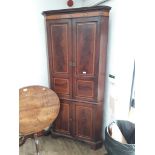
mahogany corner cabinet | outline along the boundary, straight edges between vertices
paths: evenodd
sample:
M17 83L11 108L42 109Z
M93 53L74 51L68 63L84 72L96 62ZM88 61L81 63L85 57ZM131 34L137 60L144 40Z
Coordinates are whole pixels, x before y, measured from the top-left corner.
M111 8L107 6L97 6L95 7L87 7L81 8L69 9L46 11L42 13L45 19L47 36L48 54L49 62L50 88L55 91L58 95L61 103L60 106L60 111L58 116L51 129L52 135L63 136L71 138L75 140L79 140L90 144L91 148L94 149L100 148L103 145L102 132L103 108L106 63L106 58L108 38L108 28L109 12Z

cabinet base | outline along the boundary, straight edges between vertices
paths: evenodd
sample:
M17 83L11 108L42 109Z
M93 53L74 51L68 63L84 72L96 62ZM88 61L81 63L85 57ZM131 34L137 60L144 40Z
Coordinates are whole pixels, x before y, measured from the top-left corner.
M75 140L83 142L91 146L89 147L94 150L96 150L102 147L103 143L103 141L102 140L94 142L92 141L86 140L81 138L73 137L70 135L68 135L56 132L52 131L51 130L51 134L52 138L56 138L61 137L67 138L77 141Z
M96 150L102 147L103 143L103 141L99 141L97 142L92 143L94 144L90 144L91 149Z

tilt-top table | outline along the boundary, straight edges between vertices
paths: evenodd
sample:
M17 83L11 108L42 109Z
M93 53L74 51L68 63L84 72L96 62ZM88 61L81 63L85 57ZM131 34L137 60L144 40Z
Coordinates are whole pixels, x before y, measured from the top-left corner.
M29 87L24 87L19 90L19 122L20 142L20 146L25 142L27 138L34 138L36 147L37 153L39 155L38 144L37 136L41 135L41 133L44 129L49 127L51 125L58 115L60 107L60 102L58 97L56 93L50 89L46 87L40 86L27 86Z

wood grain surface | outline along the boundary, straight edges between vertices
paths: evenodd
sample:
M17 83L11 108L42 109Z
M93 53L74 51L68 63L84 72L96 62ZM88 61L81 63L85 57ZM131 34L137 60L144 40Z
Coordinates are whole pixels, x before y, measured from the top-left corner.
M41 136L43 137L38 137L39 143L39 155L107 155L107 152L104 145L99 149L94 151L94 150L91 149L90 146L85 143L82 143L78 141L73 141L75 140L60 137L58 138L51 138L51 136ZM36 155L36 151L35 144L33 139L27 139L27 140L24 145L22 145L19 149L19 155Z
M60 104L59 98L58 97L56 93L50 89L46 87L40 86L30 86L22 88L19 91L19 129L20 135L27 135L39 132L46 128L50 126L56 118L59 112Z

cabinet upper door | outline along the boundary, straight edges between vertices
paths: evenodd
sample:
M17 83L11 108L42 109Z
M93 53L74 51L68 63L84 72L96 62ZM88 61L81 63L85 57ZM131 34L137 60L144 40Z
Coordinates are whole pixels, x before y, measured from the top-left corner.
M72 69L70 65L70 64L72 57L72 52L71 50L72 46L69 46L72 44L71 33L71 20L67 19L64 19L60 20L48 20L47 23L47 31L48 45L49 59L50 79L51 83L51 87L58 95L62 97L66 97L71 98L72 94Z
M88 18L81 18L73 19L73 54L74 62L75 66L73 70L73 81L74 79L73 86L73 96L78 99L80 98L88 100L96 100L97 96L98 70L99 51L100 33L100 18L98 17L90 17Z

